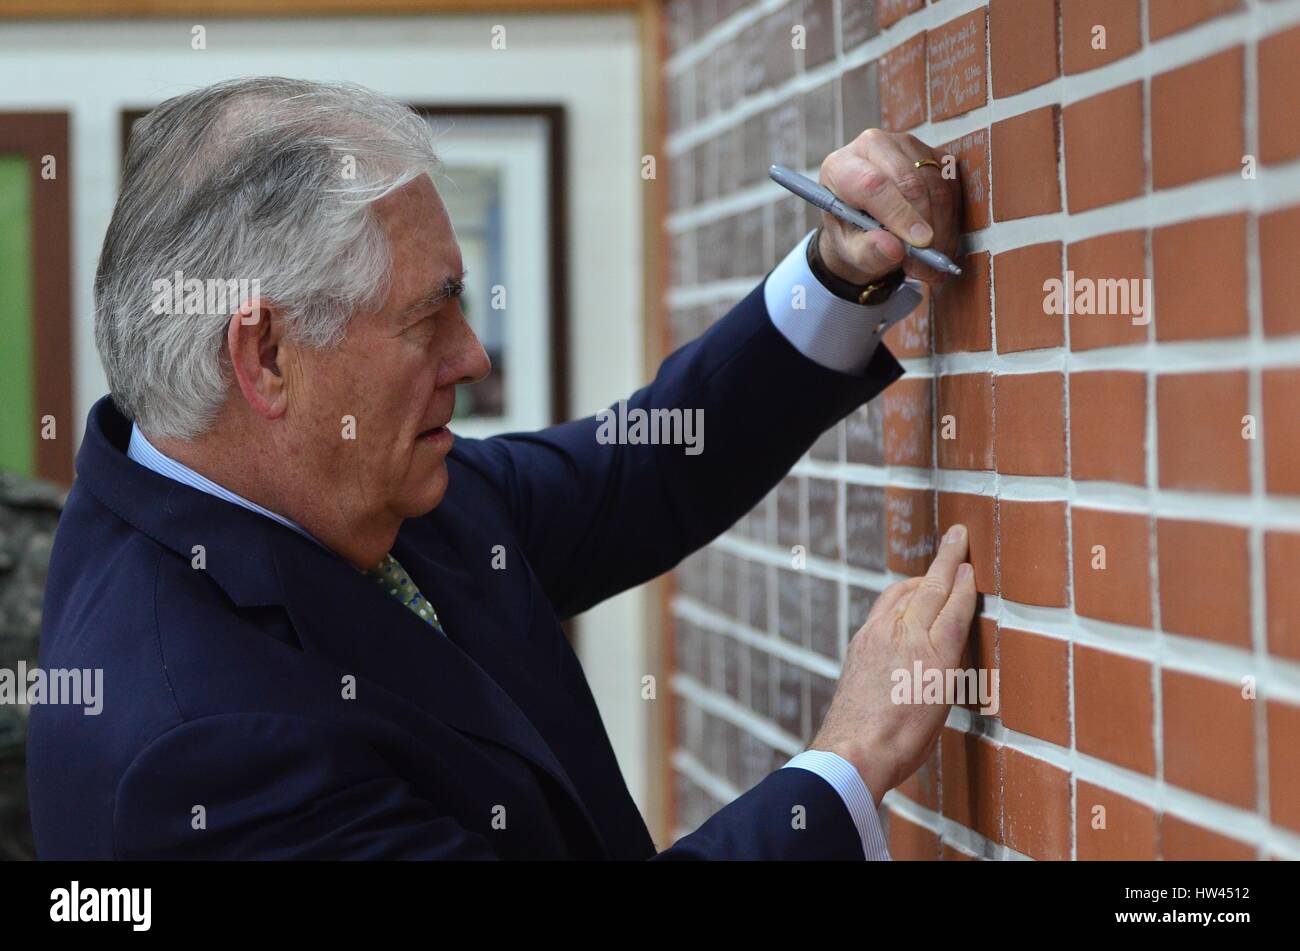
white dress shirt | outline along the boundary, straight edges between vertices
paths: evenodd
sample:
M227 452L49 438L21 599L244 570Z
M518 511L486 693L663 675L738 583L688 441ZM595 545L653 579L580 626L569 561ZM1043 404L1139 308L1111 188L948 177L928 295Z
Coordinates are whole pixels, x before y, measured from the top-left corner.
M886 329L910 314L922 299L912 282L904 283L882 306L864 306L836 297L818 281L807 264L806 249L812 231L768 275L764 289L765 304L775 326L801 353L824 367L846 373L860 373L867 367ZM864 855L868 860L890 860L875 802L856 768L835 753L809 749L794 756L783 768L800 768L813 772L831 785L842 799L860 836ZM263 515L321 544L297 523L240 496L157 450L133 424L127 455L136 462L164 476Z

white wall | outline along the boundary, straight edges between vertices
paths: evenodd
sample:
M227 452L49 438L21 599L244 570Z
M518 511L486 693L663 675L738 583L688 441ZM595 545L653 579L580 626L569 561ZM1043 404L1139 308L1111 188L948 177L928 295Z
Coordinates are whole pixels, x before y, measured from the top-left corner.
M74 402L78 439L89 407L107 389L93 342L92 278L120 179L120 110L147 106L189 89L234 76L272 74L314 79L356 81L410 102L537 101L564 103L568 111L568 151L571 413L585 416L629 393L642 379L640 154L641 148L640 60L636 19L628 14L327 18L303 21L219 19L62 23L0 23L0 110L69 110L72 130L71 170L73 210ZM580 652L633 795L644 804L646 710L636 691L644 668L644 594L638 590L602 605L582 618ZM191 49L191 30L196 21L206 28L206 50ZM491 27L505 25L505 50L491 49Z

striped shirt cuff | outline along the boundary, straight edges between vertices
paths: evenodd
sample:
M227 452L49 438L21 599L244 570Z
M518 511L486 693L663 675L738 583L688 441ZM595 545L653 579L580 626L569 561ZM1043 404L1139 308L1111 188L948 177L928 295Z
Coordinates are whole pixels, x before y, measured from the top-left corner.
M891 861L884 834L872 797L856 768L837 754L816 750L806 750L794 756L783 768L802 768L818 775L832 786L843 801L859 833L865 859L869 861Z
M765 305L773 323L786 339L805 356L824 367L844 373L859 374L865 370L886 331L913 312L922 301L919 285L910 280L899 286L884 304L872 306L857 304L834 295L816 278L807 262L806 248L814 229L768 274L764 288Z

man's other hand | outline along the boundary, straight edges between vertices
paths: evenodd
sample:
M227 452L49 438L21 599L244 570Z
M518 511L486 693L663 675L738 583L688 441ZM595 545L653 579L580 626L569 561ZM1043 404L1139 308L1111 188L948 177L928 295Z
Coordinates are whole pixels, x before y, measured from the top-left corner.
M894 703L895 671L903 671L910 682L918 660L923 671L945 672L959 666L976 608L976 588L972 566L965 561L968 545L966 527L954 524L946 535L926 575L891 584L877 599L868 618L849 643L840 681L822 725L809 748L837 753L856 767L878 805L884 794L909 777L930 755L950 709L949 696L939 703L913 703L911 690L906 691L909 703Z

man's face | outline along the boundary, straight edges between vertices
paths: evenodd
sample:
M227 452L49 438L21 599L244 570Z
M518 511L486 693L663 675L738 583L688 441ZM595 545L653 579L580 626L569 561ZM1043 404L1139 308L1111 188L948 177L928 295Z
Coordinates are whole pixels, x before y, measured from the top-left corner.
M445 294L445 286L461 279L463 260L445 208L427 175L376 204L388 238L392 261L390 293L381 311L354 315L341 346L323 352L296 348L285 367L293 429L291 452L297 457L283 461L299 469L303 490L321 493L315 504L335 508L349 517L392 516L402 519L427 513L441 501L449 481L445 459L454 439L446 427L452 417L456 385L481 380L491 368L486 353L466 321L457 298Z

